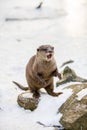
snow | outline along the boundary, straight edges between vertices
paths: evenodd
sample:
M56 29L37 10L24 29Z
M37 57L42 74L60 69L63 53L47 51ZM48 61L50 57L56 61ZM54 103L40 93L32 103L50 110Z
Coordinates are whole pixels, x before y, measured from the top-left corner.
M77 99L80 100L85 96L87 95L87 88L86 88L82 90L76 95L78 96Z
M36 53L36 49L42 44L50 44L55 47L55 57L60 72L64 68L60 68L61 64L66 61L70 59L74 60L74 63L70 64L69 66L74 69L77 74L84 78L87 78L87 1L85 0L57 0L43 0L43 6L42 10L36 10L35 8L41 0L0 0L0 130L37 130L35 129L42 130L53 130L53 127L44 127L36 123L39 121L47 125L61 125L59 121L62 115L58 111L59 107L63 104L72 93L72 89L62 89L73 83L69 83L65 85L61 85L61 86L57 88L55 86L55 91L61 91L64 93L58 97L53 97L47 94L41 94L41 98L38 107L35 111L31 112L30 110L25 110L17 104L17 97L19 93L25 92L17 88L12 82L14 80L26 86L25 72L25 68L27 63L31 56L32 56ZM87 92L83 90L79 95L79 101ZM19 18L22 20L6 21L6 18L12 18L10 19ZM57 78L54 79L54 84L56 84Z
M23 97L28 98L32 98L33 94L28 92L26 93L25 94L24 92Z

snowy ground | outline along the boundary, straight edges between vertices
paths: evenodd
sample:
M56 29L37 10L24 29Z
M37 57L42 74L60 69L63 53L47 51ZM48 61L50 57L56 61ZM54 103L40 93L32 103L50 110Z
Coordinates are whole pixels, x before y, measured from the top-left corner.
M25 85L26 85L25 74L25 67L27 62L30 57L36 53L36 49L39 45L44 44L52 44L55 48L55 58L57 62L60 71L64 68L60 68L61 64L66 61L71 59L76 61L69 66L73 68L77 73L79 75L84 78L87 78L87 1L85 0L43 0L43 8L40 10L36 10L35 8L41 0L0 0L0 130L37 130L35 129L42 130L53 130L53 127L43 127L36 123L38 120L47 125L58 125L61 114L56 114L58 109L67 98L67 96L70 96L72 92L71 90L62 90L63 86L57 89L55 87L55 91L62 91L65 93L58 97L53 97L46 94L41 94L41 100L37 109L33 112L24 109L19 107L17 103L17 95L23 92L17 88L12 82L12 80L15 80ZM17 20L13 21L11 20L6 21L7 17L11 19L19 18L22 20ZM55 77L55 83L57 80Z

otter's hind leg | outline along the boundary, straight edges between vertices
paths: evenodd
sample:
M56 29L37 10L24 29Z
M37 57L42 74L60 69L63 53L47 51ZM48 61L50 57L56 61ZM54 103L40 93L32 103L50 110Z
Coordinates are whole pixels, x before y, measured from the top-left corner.
M39 90L37 89L36 88L32 83L33 82L31 79L32 82L29 82L30 80L27 80L27 81L29 88L30 92L33 93L33 97L35 98L39 98L40 96Z
M59 96L59 95L64 93L61 92L57 92L59 93L54 92L53 88L54 90L54 88L53 84L50 84L50 85L45 88L45 89L49 95L54 96Z
M40 97L40 93L39 90L35 89L31 89L33 88L30 89L31 93L33 93L33 97L35 98L39 98Z
M33 91L33 97L35 98L39 98L40 97L40 93L37 91Z

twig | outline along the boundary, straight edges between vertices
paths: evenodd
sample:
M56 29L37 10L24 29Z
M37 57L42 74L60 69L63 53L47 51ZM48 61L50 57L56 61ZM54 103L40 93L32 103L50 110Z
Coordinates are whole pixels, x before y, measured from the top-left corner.
M38 121L37 123L45 127L57 127L61 130L64 130L64 127L57 125L46 125Z
M72 60L70 60L65 62L59 67L62 67L67 64L73 63L75 61Z

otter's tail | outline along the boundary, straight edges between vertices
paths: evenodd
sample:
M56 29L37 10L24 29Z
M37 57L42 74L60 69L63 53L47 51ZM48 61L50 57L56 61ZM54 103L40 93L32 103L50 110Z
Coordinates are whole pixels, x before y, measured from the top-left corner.
M22 85L14 81L12 82L19 87L21 89L26 91L30 89L27 87L22 86Z

